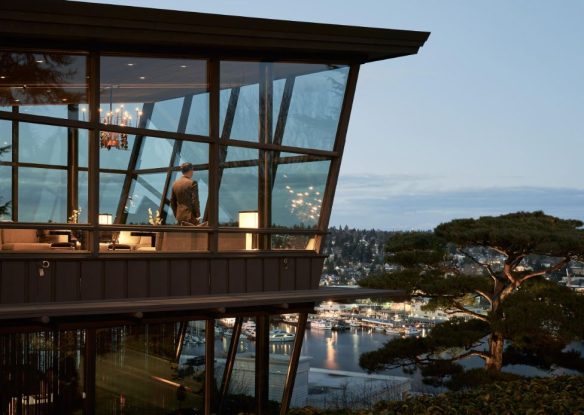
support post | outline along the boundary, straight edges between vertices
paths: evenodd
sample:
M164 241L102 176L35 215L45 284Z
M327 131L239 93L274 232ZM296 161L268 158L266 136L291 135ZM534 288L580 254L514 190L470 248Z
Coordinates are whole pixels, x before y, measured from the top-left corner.
M220 389L219 398L218 414L222 414L223 404L228 393L230 381L232 373L237 352L237 348L239 341L242 327L243 317L237 317L234 326L225 366Z
M19 222L18 214L19 208L18 202L19 196L18 187L19 189L19 170L18 166L19 158L19 122L16 120L12 120L12 141L11 146L12 154L11 181L12 179L11 198L11 206L12 222ZM19 114L19 106L12 106L12 114Z
M86 330L84 356L84 390L85 394L84 405L84 415L91 415L95 414L96 394L96 328L88 328Z
M79 134L77 128L67 127L67 138L68 146L67 157L68 161L67 168L67 219L73 215L73 211L79 209L78 200L78 174L79 168L78 164ZM73 120L79 120L79 106L76 104L70 104L68 107L68 119Z
M181 321L179 324L179 330L176 342L175 361L178 365L180 360L180 356L181 356L188 323L187 321Z
M258 415L265 415L267 412L267 408L269 389L269 316L265 315L260 315L256 317L256 345L255 368L255 384L256 414Z
M295 380L297 372L306 326L308 315L308 313L299 313L298 326L297 325L296 335L294 343L284 387L283 395L279 414L284 415L288 412L293 393Z
M273 114L273 64L268 62L263 62L259 64L259 132L258 142L264 144L272 144L273 140L272 130ZM259 152L258 191L258 224L260 229L264 229L271 226L271 198L272 189L271 180L272 176L271 172L273 151L261 149ZM271 246L271 235L260 234L258 237L258 247L262 250L269 250Z
M206 342L205 347L206 352L205 355L205 374L204 397L204 415L211 415L213 411L213 405L215 385L214 366L214 350L215 346L214 342L215 338L215 322L213 318L207 318L205 324L205 338Z

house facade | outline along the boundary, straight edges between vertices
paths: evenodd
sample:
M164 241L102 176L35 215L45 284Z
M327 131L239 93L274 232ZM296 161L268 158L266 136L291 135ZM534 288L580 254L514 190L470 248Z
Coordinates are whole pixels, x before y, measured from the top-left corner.
M429 33L282 21L58 1L20 1L0 5L0 313L2 385L0 404L7 413L131 413L130 407L145 413L169 413L183 404L210 413L219 411L226 400L243 320L252 317L256 323L255 403L258 414L267 410L270 317L284 313L301 313L281 404L283 414L290 402L307 314L318 301L371 296L372 290L318 289L324 257L320 253L328 226L360 64L415 54L428 37ZM198 210L194 221L180 221L173 212L173 185L183 174L184 163L189 163ZM213 371L216 319L237 317L223 374ZM196 337L204 344L205 369L196 379L194 367L175 366ZM145 394L128 387L130 371L133 375ZM30 390L12 380L18 372ZM189 382L175 375L189 370ZM173 395L172 406L168 401L161 388ZM171 370L160 362L174 362Z

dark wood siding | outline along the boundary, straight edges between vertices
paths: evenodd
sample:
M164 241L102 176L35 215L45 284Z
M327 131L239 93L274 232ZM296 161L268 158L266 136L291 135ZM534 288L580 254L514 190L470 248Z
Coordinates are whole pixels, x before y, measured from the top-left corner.
M105 300L132 298L165 297L212 294L272 291L288 291L314 288L318 286L323 262L322 258L311 256L283 257L270 257L200 258L119 258L70 260L60 259L51 260L48 268L44 269L44 275L40 275L41 260L0 260L0 304L38 303Z

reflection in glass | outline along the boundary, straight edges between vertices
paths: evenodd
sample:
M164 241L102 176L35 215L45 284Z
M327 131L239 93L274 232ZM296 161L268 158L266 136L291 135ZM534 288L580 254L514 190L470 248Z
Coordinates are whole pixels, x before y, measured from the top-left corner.
M102 329L97 332L96 392L97 414L127 413L132 414L169 414L182 408L186 410L202 410L204 401L204 373L205 367L197 357L205 355L205 347L199 336L204 336L194 321L187 326L187 335L182 354L177 362L175 357L177 352L180 325L172 323L127 326L110 329Z
M89 189L88 182L88 175L87 171L78 171L78 211L79 211L77 223L88 223L88 193ZM70 219L69 222L73 222Z
M208 119L209 109L206 61L185 59L164 59L129 57L110 57L101 58L101 85L100 110L103 118L107 117L108 111L117 114L129 113L126 125L144 127L150 129L195 134L208 135ZM198 114L188 121L194 110ZM179 131L180 124L184 125L184 131ZM200 119L201 125L196 121Z
M290 146L328 150L333 150L348 74L348 67L332 65L306 64L283 64L275 63L273 72L288 76L295 76L294 85L283 136L282 144Z
M81 414L83 407L83 390L84 368L83 356L85 337L82 330L56 332L52 331L25 333L4 334L0 336L0 374L0 413L5 414L59 414L66 415Z
M19 221L24 222L51 222L66 223L68 218L67 211L67 171L61 170L34 168L25 168L21 167L19 170L19 180L18 184L19 188L18 213Z
M220 102L220 130L224 139L233 139L251 141L258 141L260 110L260 83L263 82L260 75L265 65L272 65L266 68L266 76L271 76L271 99L272 103L271 122L274 143L297 147L327 150L333 150L349 71L348 66L317 64L293 63L271 63L223 61L221 65Z
M315 237L314 235L286 234L275 234L271 236L271 245L272 249L279 250L316 250Z
M159 208L162 198L162 193L166 178L166 173L155 173L153 174L143 174L138 176L132 182L128 198L126 202L124 214L126 219L120 223L148 225L150 211L154 214Z
M10 121L0 120L0 162L12 160L12 127L13 123Z
M0 221L7 221L11 219L11 199L12 179L11 175L12 171L11 167L5 166L0 165Z
M12 180L11 174L13 169L8 165L4 165L0 164L0 220L11 220L11 202ZM12 122L0 121L0 163L5 162L10 162L12 158L12 135L11 131L12 127Z
M121 194L125 178L125 174L105 173L100 173L99 188L99 214L110 214L115 217L121 197Z
M220 73L221 80L220 85L220 131L224 139L235 139L249 141L258 141L259 118L259 62L221 62ZM229 135L226 126L231 128Z
M43 164L58 165L63 166L67 165L68 150L67 152L68 132L66 127L62 127L46 125L25 123L20 122L19 125L19 161L22 162Z
M155 168L168 168L171 158L175 141L172 139L164 139L158 138L146 137L142 139L138 160L136 164L135 170Z
M330 163L330 160L320 158L313 156L306 156L288 153L283 153L274 158L273 170L274 180L272 194L272 226L277 227L300 228L314 228L318 225Z
M220 164L219 212L219 221L220 225L231 226L238 226L239 216L239 212L244 211L258 211L258 150L234 147L225 147L225 161Z
M30 114L67 118L67 105L87 102L87 87L86 56L80 56L49 52L32 53L0 52L0 68L2 68L2 77L0 81L0 106L19 105L30 106L26 112Z

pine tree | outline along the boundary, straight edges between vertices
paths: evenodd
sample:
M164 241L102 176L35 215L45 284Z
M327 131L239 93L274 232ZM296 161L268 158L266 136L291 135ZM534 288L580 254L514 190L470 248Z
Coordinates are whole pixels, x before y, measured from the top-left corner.
M456 220L440 225L432 232L413 232L396 235L386 244L387 262L399 265L399 270L360 281L361 285L380 288L403 289L407 298L420 297L428 298L427 309L441 309L467 317L452 319L436 326L426 338L393 339L379 350L361 355L360 365L371 371L391 366L419 368L429 383L456 388L477 379L476 371L465 372L459 361L471 356L478 356L484 360L484 371L489 374L485 379L501 378L501 368L506 364L522 362L544 367L556 364L584 370L584 359L564 351L564 345L584 336L584 297L545 278L552 273L566 267L571 261L584 259L584 232L581 221L560 219L537 212L530 213L520 212L501 216ZM477 275L467 275L461 271L461 263L467 261L483 271ZM484 314L468 308L478 297L488 305L488 312ZM544 257L551 266L530 269L526 264L538 265Z

